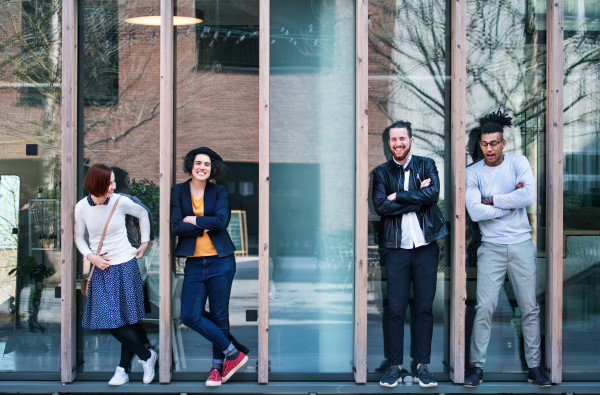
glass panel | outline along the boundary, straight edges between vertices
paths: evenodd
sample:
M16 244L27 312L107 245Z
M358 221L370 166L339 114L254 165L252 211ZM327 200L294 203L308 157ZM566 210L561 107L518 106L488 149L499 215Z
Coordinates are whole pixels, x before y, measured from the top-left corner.
M450 156L445 153L449 148L450 105L445 103L450 93L449 56L450 13L445 0L410 0L393 3L383 0L370 1L369 31L369 171L392 158L387 136L382 132L392 123L398 120L411 121L414 143L411 148L411 154L434 159L440 178L440 194L438 205L448 221L450 197L449 182ZM369 234L368 341L368 373L375 373L368 379L379 381L389 364L389 336L400 336L388 330L389 308L387 278L380 232L381 217L375 212L370 194ZM437 241L440 248L435 298L433 302L433 338L429 368L438 380L445 378L439 373L447 373L448 358L450 270L448 258L445 253L446 237ZM402 374L416 373L416 319L414 297L411 287L407 312L404 323L403 355Z
M269 356L271 372L351 373L353 364L353 272L355 188L355 69L354 65L355 31L355 2L346 0L272 0L271 4L270 129L270 252Z
M566 241L563 265L563 329L563 371L565 375L576 373L594 373L596 379L600 370L600 338L597 334L600 330L600 246L600 141L598 134L600 127L600 5L597 1L569 0L565 2L565 26L564 57L565 61L564 116L564 237Z
M190 150L203 146L210 147L222 157L227 168L225 174L218 178L216 184L226 187L232 214L230 223L227 229L236 247L236 269L229 304L229 335L250 349L249 361L234 377L256 381L256 376L250 377L241 373L256 373L258 349L257 320L258 298L258 47L259 0L195 0L196 12L203 11L204 18L201 24L177 27L175 36L177 65L176 126L176 171L178 184L192 177L183 171L183 159ZM212 344L193 330L181 324L181 287L175 289L174 298L175 344L174 342L175 371L208 374L212 365ZM185 259L179 259L174 281L181 285L184 279ZM175 375L174 379L198 375ZM210 311L208 302L205 311Z
M0 333L0 372L33 372L39 374L60 372L60 296L55 295L55 288L60 285L60 179L61 175L60 162L61 108L60 103L61 49L61 0L0 2L0 101L2 105L0 120Z
M135 203L143 205L149 215L151 224L150 243L144 257L137 260L143 282L145 319L141 320L142 330L141 338L146 347L158 348L159 292L158 288L159 270L159 130L159 27L127 23L126 18L148 15L159 15L159 2L147 2L142 6L130 1L102 0L79 0L79 72L80 90L78 100L79 139L78 144L78 200L89 195L83 186L83 179L90 166L97 163L103 163L111 167L115 175L116 193L128 195ZM102 372L92 378L109 380L120 360L121 344L105 329L92 330L81 327L86 301L79 291L77 295L78 320L77 351L78 377L86 377L87 372ZM125 222L129 244L137 248L142 240L138 218L127 216ZM78 252L78 279L87 277L90 267L87 261L82 261ZM135 357L131 367L130 380L141 380L142 368Z
M545 303L545 197L546 193L545 162L546 104L545 100L546 62L546 6L543 0L514 0L501 2L481 0L468 2L467 17L467 119L468 146L467 165L485 158L479 145L481 130L481 118L493 111L501 110L508 113L512 120L512 127L505 127L503 137L507 145L502 152L506 155L524 155L531 166L536 183L534 203L526 207L527 218L532 229L531 236L537 248L536 268L537 272L536 294L539 305L539 319L542 336L541 351L544 347L543 342ZM522 321L524 316L518 303L515 288L507 272L492 319L491 331L484 371L492 373L514 373L527 372L527 363L524 348ZM467 260L466 365L471 364L470 347L477 301L477 285L480 280L478 271L491 265L490 254L485 252L479 260L477 252L481 247L482 237L479 225L484 222L475 222L467 218ZM499 239L498 244L510 244L504 239Z

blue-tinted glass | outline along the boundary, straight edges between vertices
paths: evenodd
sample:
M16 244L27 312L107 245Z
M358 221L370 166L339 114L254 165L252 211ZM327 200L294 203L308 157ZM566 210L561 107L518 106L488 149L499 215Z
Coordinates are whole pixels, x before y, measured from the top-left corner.
M600 141L597 134L600 129L600 60L598 56L600 49L600 4L595 1L581 1L567 0L565 4L565 30L564 53L565 67L564 110L564 233L566 242L563 264L563 376L565 381L600 377L600 338L597 334L600 330ZM587 378L576 375L592 373Z
M61 90L61 24L62 2L57 0L50 1L33 0L18 2L0 2L0 101L2 105L0 120L0 356L0 373L10 377L15 373L30 372L34 380L58 380L60 376L60 359L61 303L60 294L55 292L61 283L61 236L60 232L61 174Z
M273 0L271 4L270 131L270 251L269 356L272 372L352 373L354 344L353 337L355 167L355 17L355 2L345 0L337 1L324 0L302 1Z

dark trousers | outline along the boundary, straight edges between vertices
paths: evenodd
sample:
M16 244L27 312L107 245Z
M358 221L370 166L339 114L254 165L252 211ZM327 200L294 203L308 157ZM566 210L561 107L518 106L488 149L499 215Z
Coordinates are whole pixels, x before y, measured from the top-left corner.
M213 344L213 360L222 360L224 356L223 352L230 346L231 342L228 338L229 326L228 311L230 295L235 269L235 263L234 254L221 258L217 256L190 258L186 259L185 276L182 290L181 305L181 315L182 323L200 334ZM209 311L208 317L202 314L208 297Z
M413 287L415 319L415 363L420 364L430 364L433 321L432 306L436 290L439 247L435 241L427 245L413 249L385 249L385 261L387 281L387 291L389 304L388 335L388 360L391 365L401 365L403 361L404 327L404 322L409 300L410 285L412 280Z

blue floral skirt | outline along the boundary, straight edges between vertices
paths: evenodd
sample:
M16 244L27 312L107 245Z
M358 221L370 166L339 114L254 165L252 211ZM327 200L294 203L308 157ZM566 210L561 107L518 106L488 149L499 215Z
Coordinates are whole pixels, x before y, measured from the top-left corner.
M95 269L89 283L88 296L82 322L83 327L91 329L111 329L120 327L126 324L134 324L145 317L143 285L136 257L127 262L111 266L105 270Z

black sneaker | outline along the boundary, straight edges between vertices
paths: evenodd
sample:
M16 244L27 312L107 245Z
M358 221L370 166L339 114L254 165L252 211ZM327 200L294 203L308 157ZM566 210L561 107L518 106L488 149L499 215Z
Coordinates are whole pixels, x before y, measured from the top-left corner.
M539 367L534 367L536 368L531 368L529 369L528 380L529 383L533 383L539 387L551 387L552 383L551 382L544 374L541 368Z
M391 366L386 358L381 362L380 366L375 369L375 372L379 373L383 373Z
M426 365L421 365L417 370L417 377L419 380L419 385L422 387L433 387L437 386L437 383L433 377L433 376Z
M467 369L466 374L466 375L463 386L468 387L469 387L473 388L478 386L483 380L483 369L475 366L471 366Z
M385 373L380 382L380 385L386 387L395 387L398 383L403 381L402 380L400 374L400 369L396 366L390 366L385 372Z

